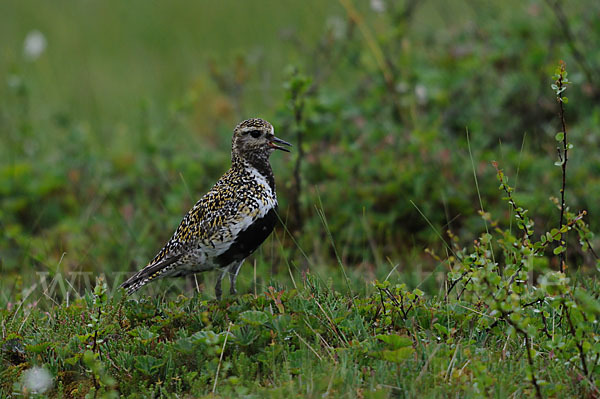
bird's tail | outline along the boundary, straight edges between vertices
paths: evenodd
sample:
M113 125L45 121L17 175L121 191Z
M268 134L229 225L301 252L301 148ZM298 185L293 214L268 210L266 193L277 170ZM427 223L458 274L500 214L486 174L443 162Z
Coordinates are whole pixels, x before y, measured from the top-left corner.
M169 267L179 259L181 255L177 255L148 265L126 280L120 287L125 289L128 294L132 294L146 284L162 276L164 273L173 267Z
M123 283L122 283L120 287L125 289L128 295L132 294L148 282L144 280L148 277L145 273L145 267L132 276Z

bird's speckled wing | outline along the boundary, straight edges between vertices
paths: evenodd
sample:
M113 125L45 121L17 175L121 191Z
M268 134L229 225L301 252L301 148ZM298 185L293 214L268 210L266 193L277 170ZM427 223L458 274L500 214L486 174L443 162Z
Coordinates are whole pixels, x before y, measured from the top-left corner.
M123 286L130 291L134 291L146 283L159 277L183 275L189 270L194 272L211 269L221 266L215 263L218 256L226 252L241 232L246 230L253 223L269 214L269 219L274 218L271 214L277 205L274 187L259 173L251 168L230 170L215 184L212 189L199 200L185 216L172 237L147 266L130 278Z
M209 258L217 256L224 251L237 235L255 220L262 217L271 209L277 205L277 201L272 189L261 174L246 170L242 173L229 170L215 185L207 194L203 196L185 216L171 239L150 263L155 263L165 258L196 249L203 249Z

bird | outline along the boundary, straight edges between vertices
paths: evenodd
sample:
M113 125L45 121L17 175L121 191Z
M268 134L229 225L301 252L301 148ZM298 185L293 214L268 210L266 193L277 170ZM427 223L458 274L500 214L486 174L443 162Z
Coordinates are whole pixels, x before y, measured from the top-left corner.
M272 232L278 219L277 210L278 206L274 176L269 160L272 153L277 150L288 152L291 144L275 136L273 126L265 120L258 118L252 118L240 122L233 130L231 158L231 166L205 195L201 197L183 218L172 237L148 264L124 282L121 287L131 294L150 282L164 277L180 277L211 270L218 270L218 276L215 287L216 300L221 300L222 293L221 282L225 275L229 274L231 295L237 294L236 279L244 260L257 249Z

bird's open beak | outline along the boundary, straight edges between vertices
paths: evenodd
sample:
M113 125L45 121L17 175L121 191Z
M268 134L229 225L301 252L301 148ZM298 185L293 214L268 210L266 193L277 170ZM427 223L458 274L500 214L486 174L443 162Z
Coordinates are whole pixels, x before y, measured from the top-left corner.
M268 146L269 146L275 149L281 150L286 152L290 152L290 150L286 148L282 147L276 144L280 144L291 147L293 145L289 143L276 137L274 137L268 142Z

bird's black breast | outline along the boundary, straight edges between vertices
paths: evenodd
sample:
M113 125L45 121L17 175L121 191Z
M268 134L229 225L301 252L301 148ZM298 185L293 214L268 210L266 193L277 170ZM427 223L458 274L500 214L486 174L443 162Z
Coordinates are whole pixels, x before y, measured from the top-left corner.
M224 267L235 261L241 261L254 252L271 233L276 223L277 218L276 209L272 208L262 218L258 219L247 228L240 232L226 252L218 256L216 260L220 267Z

